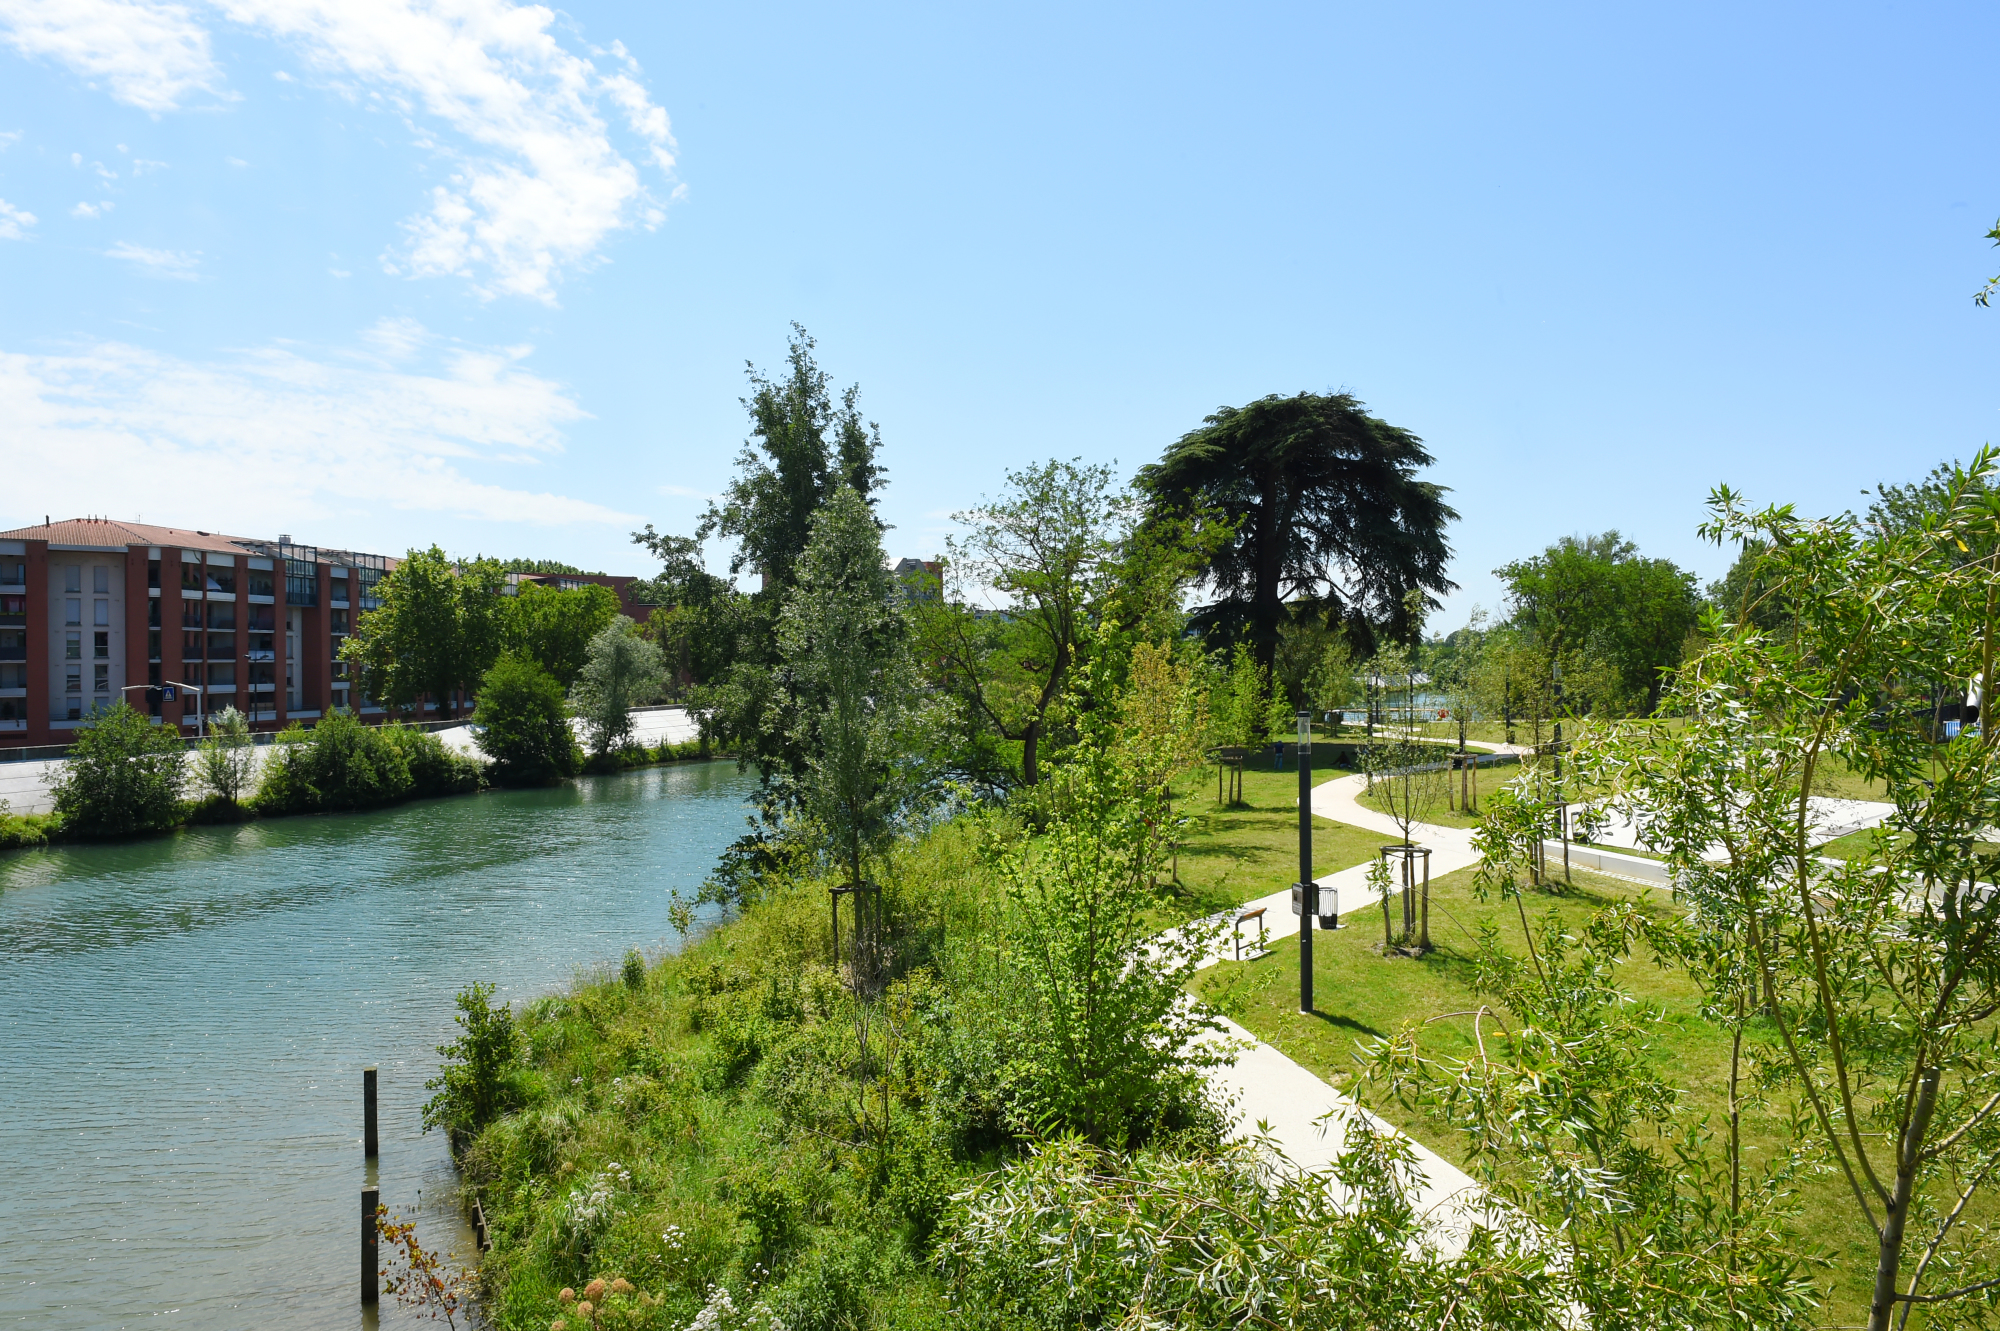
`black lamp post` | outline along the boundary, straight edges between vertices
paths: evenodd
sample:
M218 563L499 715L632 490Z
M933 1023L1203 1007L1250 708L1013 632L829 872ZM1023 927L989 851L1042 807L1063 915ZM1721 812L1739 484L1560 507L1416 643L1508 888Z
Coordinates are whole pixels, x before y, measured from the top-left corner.
M1300 1012L1307 1013L1314 1011L1312 932L1315 917L1318 911L1317 889L1312 872L1311 781L1311 714L1302 708L1297 714L1297 749L1299 784L1299 855L1300 957Z

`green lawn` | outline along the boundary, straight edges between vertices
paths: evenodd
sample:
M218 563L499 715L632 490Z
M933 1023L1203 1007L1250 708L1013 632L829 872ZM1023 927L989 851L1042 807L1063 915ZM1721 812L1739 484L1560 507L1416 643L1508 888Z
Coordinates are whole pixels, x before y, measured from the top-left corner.
M1382 956L1380 908L1350 914L1348 928L1317 940L1314 957L1316 1011L1308 1016L1297 1012L1297 940L1279 936L1269 957L1245 963L1226 962L1198 976L1194 991L1265 1040L1336 1085L1354 1073L1358 1044L1438 1014L1474 1008L1481 1000L1472 987L1479 929L1489 922L1497 926L1504 945L1524 955L1519 919L1511 902L1476 900L1469 869L1433 881L1431 905L1432 954L1420 960ZM1723 1032L1700 1017L1698 991L1681 973L1661 969L1643 951L1620 971L1625 990L1662 1008L1667 1017L1651 1052L1684 1092L1689 1113L1723 1115L1729 1043ZM1828 1326L1863 1321L1873 1258L1873 1236L1842 1204L1844 1196L1828 1178L1809 1185L1799 1229L1810 1241L1833 1249L1838 1280L1826 1313ZM1613 900L1634 899L1655 915L1676 909L1665 892L1576 869L1574 887L1564 895L1535 896L1528 902L1531 917L1552 908L1577 925ZM1460 1145L1443 1125L1388 1101L1369 1106L1451 1160L1464 1163ZM1433 1050L1456 1056L1474 1051L1471 1023L1460 1018L1427 1026L1423 1042ZM1782 1119L1771 1115L1745 1118L1750 1162L1781 1140Z
M1217 805L1215 768L1196 769L1177 785L1177 809L1192 820L1178 857L1178 887L1171 897L1162 901L1159 918L1163 924L1219 911L1285 889L1298 879L1298 779L1296 770L1274 771L1268 756L1251 761L1243 775L1243 803L1231 806ZM1318 817L1313 818L1313 866L1316 877L1363 862L1375 855L1383 836ZM1312 774L1315 785L1345 770L1317 763Z

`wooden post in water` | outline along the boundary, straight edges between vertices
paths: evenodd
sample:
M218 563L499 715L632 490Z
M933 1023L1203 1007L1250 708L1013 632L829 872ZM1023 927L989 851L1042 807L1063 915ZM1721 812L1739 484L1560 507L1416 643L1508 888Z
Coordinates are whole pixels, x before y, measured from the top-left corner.
M377 1098L377 1068L371 1065L363 1069L364 1131L364 1158L373 1159L379 1155L378 1142Z
M375 1186L364 1186L361 1195L362 1226L361 1237L361 1301L363 1305L373 1305L379 1302L379 1286L377 1256L377 1212L379 1208L379 1188Z

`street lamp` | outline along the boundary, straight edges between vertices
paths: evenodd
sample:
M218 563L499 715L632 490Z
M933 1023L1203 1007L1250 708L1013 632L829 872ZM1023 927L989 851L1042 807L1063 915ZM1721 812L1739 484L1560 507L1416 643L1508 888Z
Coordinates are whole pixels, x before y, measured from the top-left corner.
M1303 1014L1314 1011L1312 933L1314 918L1318 910L1317 887L1313 880L1311 810L1311 714L1302 708L1296 715L1299 804L1300 1010Z
M198 738L205 738L205 709L203 703L204 687L183 683L178 685L126 685L121 691L138 688L162 688L164 698L171 700L175 689L181 689L196 695Z

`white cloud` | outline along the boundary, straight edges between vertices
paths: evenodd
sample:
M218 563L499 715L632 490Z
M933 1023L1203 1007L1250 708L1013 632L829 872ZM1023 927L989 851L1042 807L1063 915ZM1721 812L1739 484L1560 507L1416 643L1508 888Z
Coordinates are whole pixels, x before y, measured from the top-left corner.
M246 160L232 156L225 157L226 164L240 168L246 168L250 165Z
M252 352L229 361L197 364L114 342L59 356L0 353L0 411L17 446L16 494L57 493L73 488L82 463L106 510L200 513L205 525L255 532L357 503L543 525L581 522L635 526L641 519L590 501L497 482L493 469L513 470L563 449L562 427L587 415L559 386L523 368L514 353L456 349L443 373L419 374L324 363L281 348ZM245 460L255 460L255 485L217 485L217 478L240 474Z
M113 210L116 205L110 201L103 201L96 203L84 201L78 203L70 210L71 216L82 219L95 219Z
M0 152L3 152L24 136L21 131L10 131L8 132L0 132Z
M431 334L420 322L407 316L384 316L362 334L362 339L388 360L406 360L431 340Z
M192 281L199 280L200 252L186 252L154 249L137 245L127 241L119 241L104 253L108 257L130 262L149 275L167 279Z
M0 199L0 239L19 240L26 238L26 228L34 226L37 220L34 214L13 206L4 199Z
M165 170L170 165L166 162L140 158L135 158L131 165L132 175L136 178L155 171Z
M115 99L156 114L183 105L193 92L219 93L222 77L212 58L208 34L185 5L148 0L0 0L0 38L28 57L44 57L65 65L87 80L101 82Z
M498 0L465 0L435 5L406 0L221 0L230 19L303 43L315 68L353 95L356 84L409 118L421 144L440 153L454 166L449 181L432 188L426 210L405 223L406 244L384 260L390 271L422 276L453 274L469 278L484 295L514 294L552 302L557 271L589 263L610 233L634 225L658 225L660 209L649 199L637 168L615 149L597 104L609 98L660 170L672 170L674 145L667 117L633 76L636 66L624 55L628 72L600 73L593 61L564 49L548 31L556 16L547 8ZM470 143L465 150L432 138L423 121L441 122Z

